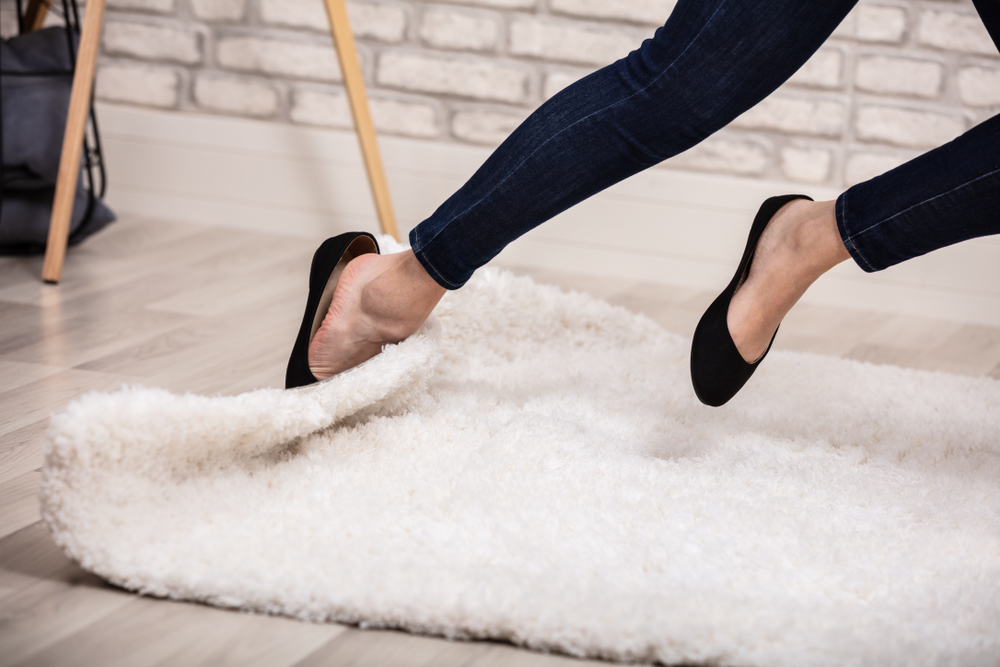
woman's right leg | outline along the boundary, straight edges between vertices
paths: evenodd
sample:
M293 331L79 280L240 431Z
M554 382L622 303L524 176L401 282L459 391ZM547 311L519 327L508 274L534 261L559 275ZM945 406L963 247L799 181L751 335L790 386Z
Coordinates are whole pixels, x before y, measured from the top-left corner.
M339 372L376 353L382 344L407 336L421 324L446 289L456 289L513 240L571 206L620 181L696 145L768 95L793 74L821 46L857 0L680 0L665 25L628 56L572 85L538 108L493 154L473 177L429 218L410 232L412 252L400 259L362 257L353 276L345 272L329 315L315 338L309 357L317 378ZM365 322L362 332L352 322Z
M831 34L857 0L680 0L663 27L626 57L582 79L545 103L520 125L460 190L410 233L411 247L425 269L443 288L456 289L513 240L584 199L624 179L695 146L763 99L794 74Z

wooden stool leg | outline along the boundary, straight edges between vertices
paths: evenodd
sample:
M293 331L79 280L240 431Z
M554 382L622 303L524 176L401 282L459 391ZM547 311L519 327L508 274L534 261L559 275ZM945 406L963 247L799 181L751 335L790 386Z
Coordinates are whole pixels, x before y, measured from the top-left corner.
M51 283L59 282L66 251L71 217L80 169L80 161L84 135L90 106L91 95L102 28L106 0L88 0L86 7L76 64L62 149L42 275L43 281Z
M28 32L40 29L43 25L49 8L50 0L30 0L26 9L23 22L24 28L24 32Z
M350 28L344 0L325 0L326 7L352 113L383 233L390 234L399 241L399 234L397 229L372 121L370 116L362 73L357 56L353 35Z

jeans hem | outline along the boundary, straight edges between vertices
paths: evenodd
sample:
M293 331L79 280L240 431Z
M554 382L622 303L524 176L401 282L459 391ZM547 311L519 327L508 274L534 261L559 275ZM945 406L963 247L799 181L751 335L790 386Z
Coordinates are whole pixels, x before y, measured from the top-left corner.
M846 220L847 218L847 190L838 197L835 207L835 215L839 233L846 249L859 267L867 273L873 273L881 270L873 266L868 261L855 242L855 239L848 229Z
M415 256L427 273L442 287L448 290L456 290L462 287L465 283L458 284L448 281L444 276L434 265L425 254L423 247L419 242L417 236L417 228L413 228L410 233L409 238L412 250Z

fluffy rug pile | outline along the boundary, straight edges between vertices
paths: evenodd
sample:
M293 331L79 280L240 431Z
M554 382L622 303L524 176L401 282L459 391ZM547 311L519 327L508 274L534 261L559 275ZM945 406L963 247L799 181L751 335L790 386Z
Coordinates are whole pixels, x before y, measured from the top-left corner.
M690 390L686 341L623 309L494 270L482 270L466 288L448 295L424 332L331 381L296 391L260 390L233 397L205 397L139 388L85 396L51 420L41 492L43 513L57 543L84 567L123 587L141 592L314 620L334 620L460 637L501 638L529 647L616 659L722 665L996 665L1000 659L1000 382L876 366L803 354L773 353L743 393L721 410L700 406Z

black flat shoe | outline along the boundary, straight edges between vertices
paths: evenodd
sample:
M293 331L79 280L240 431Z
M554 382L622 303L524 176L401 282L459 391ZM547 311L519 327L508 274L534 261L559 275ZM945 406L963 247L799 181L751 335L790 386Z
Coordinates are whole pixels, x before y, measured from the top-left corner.
M363 232L351 232L327 239L318 249L314 255L310 271L309 294L303 319L287 367L285 384L287 388L299 387L319 382L310 369L308 361L308 348L330 307L336 285L344 268L349 261L360 255L379 252L379 247L373 235Z
M709 307L700 320L693 337L690 362L693 387L697 396L704 404L717 407L726 403L744 386L769 351L777 329L764 353L753 363L746 362L739 352L729 332L727 318L731 299L748 274L757 244L767 225L780 208L789 202L798 199L813 200L806 195L787 195L768 199L763 203L754 220L743 257L730 284Z

